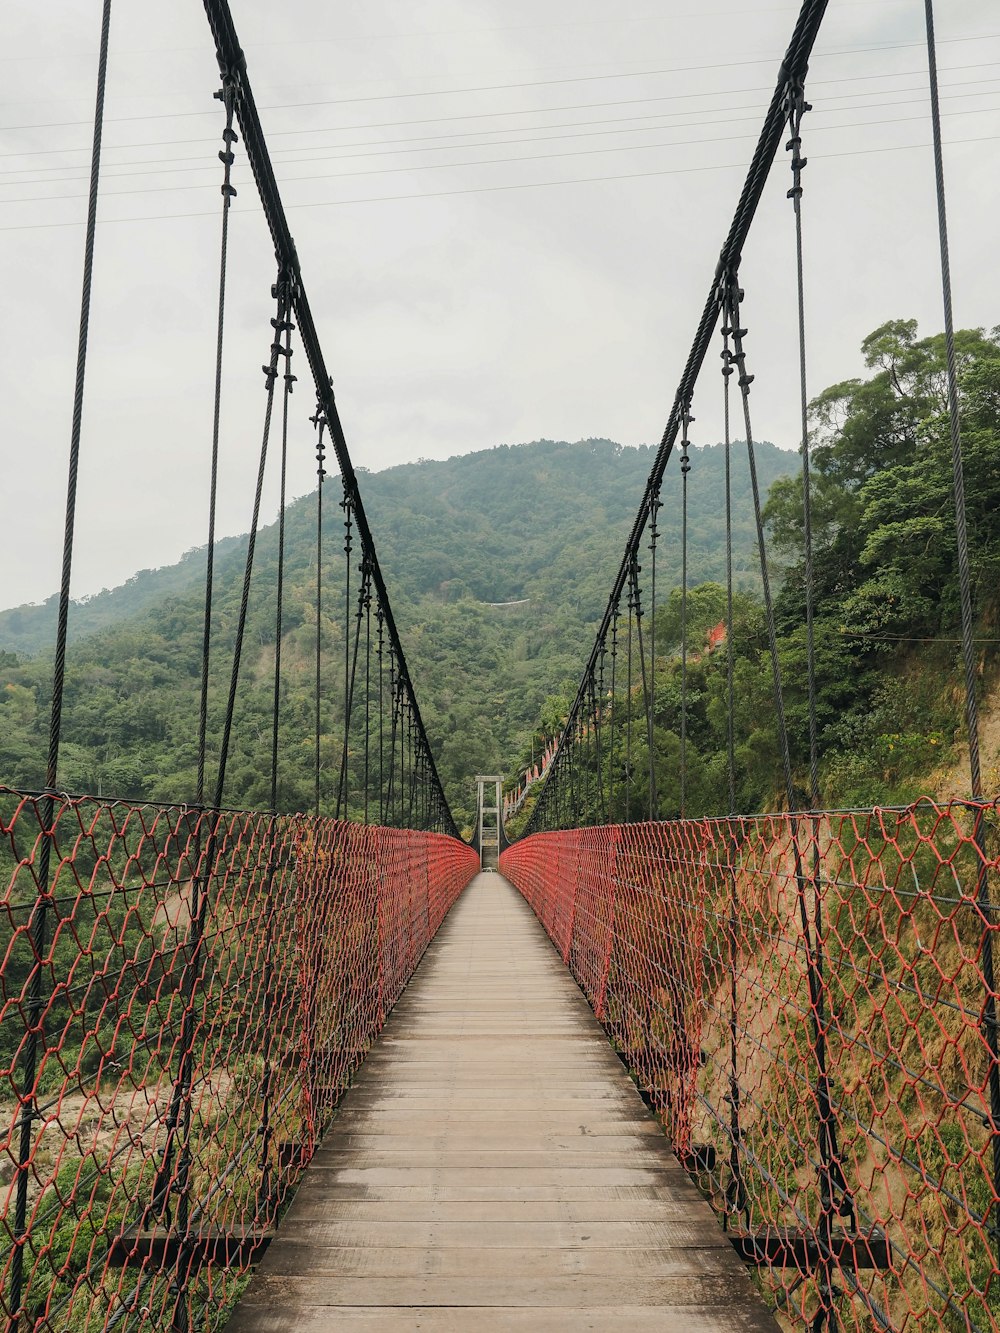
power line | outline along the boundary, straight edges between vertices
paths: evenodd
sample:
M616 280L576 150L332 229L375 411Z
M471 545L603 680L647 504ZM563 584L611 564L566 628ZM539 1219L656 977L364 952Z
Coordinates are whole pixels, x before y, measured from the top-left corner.
M262 110L306 109L320 106L343 105L383 101L407 100L422 97L463 95L474 93L517 90L530 87L558 86L575 83L654 77L671 74L742 67L759 64L773 64L773 56L699 65L686 65L648 70L589 75L501 84L469 86L464 88L444 89L276 104L265 106ZM216 116L216 110L154 113L143 115L108 118L111 123L127 123L152 120ZM923 43L911 42L848 48L824 53L824 58L922 47ZM0 127L5 132L46 128L56 128L90 124L86 119ZM992 40L1000 36L1000 32L944 39L952 43Z
M755 137L752 132L717 136L706 136L647 144L615 145L538 154L521 154L505 157L458 162L428 163L376 168L370 170L285 176L281 185L328 180L348 179L378 175L464 169L485 166L517 164L538 161L564 160L577 157L644 151L738 141ZM131 187L117 191L104 191L104 198L143 194L215 189L212 181L175 185ZM854 128L868 128L882 125L922 122L924 115L877 119L830 126L813 126L813 133L826 133ZM42 196L32 196L3 200L3 206L23 203L71 200L85 197L78 192ZM977 114L977 111L954 111L945 114L954 115Z
M870 641L881 642L919 643L962 644L963 640L943 637L923 637L885 634L879 635L861 631L852 631L840 626L839 632L842 637L865 639ZM1000 639L994 638L973 638L971 642L981 644L996 645L1000 644Z
M351 40L376 41L445 36L471 36L494 32L522 31L614 25L622 26L622 17L611 19L585 20L566 20L561 22L492 26L488 27L375 34L342 34L328 38L315 38L277 42L245 42L244 49L264 49L337 44ZM747 10L743 9L708 11L701 10L679 14L629 17L626 22L633 24L672 21L682 18L708 18L746 16ZM167 53L201 51L203 46L175 46L118 51L118 55L159 55ZM49 60L50 56L22 56L0 57L0 64ZM860 7L871 9L874 0L839 0L838 7ZM775 6L757 10L753 13L795 13L795 6ZM76 52L76 59L95 58L94 52Z
M569 122L538 128L545 129L583 129L582 133L548 135L536 133L528 138L510 138L467 144L437 144L428 142L440 138L475 137L476 132L466 135L445 135L421 136L415 141L424 146L406 148L386 147L387 142L412 143L413 139L390 141L382 140L336 145L318 145L308 150L313 153L333 150L330 155L322 157L289 157L286 164L317 163L383 156L397 156L406 154L453 151L465 148L486 148L613 135L651 133L664 129L698 128L694 126L635 126L606 130L587 129L587 125L621 125L623 120L648 119L658 120L670 115L694 115L698 112L686 112L656 113L647 117L629 117L589 122ZM151 165L136 162L117 163L118 167L139 167L134 171L109 171L104 174L112 179L164 174L179 175L202 171L217 171L216 163L188 157L158 160ZM868 103L863 106L818 107L814 115L828 115L863 110L883 109L927 104L925 97L901 101ZM28 186L69 182L87 177L71 176L54 176L49 180L11 181L6 184ZM994 96L998 90L955 93L950 101ZM732 117L705 122L706 127L755 121L753 117ZM914 118L891 118L864 122L873 126ZM969 111L957 111L946 114L974 114L980 111L993 111L994 107L979 107ZM342 151L350 148L375 148L374 152L351 153ZM728 108L734 111L758 111L756 105ZM847 128L856 127L851 125L814 126L818 129ZM185 166L170 165L177 162L184 163L195 162L199 165ZM0 174L23 175L28 169ZM307 151L300 148L284 150L288 153ZM633 147L654 147L667 145L636 145ZM45 169L51 171L64 171L65 167ZM75 197L52 195L37 198ZM698 140L680 143L702 142ZM309 177L292 178L302 180Z
M443 198L523 190L642 179L725 170L745 169L745 162L715 164L593 177L507 184L364 198L302 202L291 207L295 210ZM898 145L810 154L811 161L929 149L933 145L924 142L916 144ZM111 225L164 220L216 217L215 212L201 210L182 213L161 214L99 220L99 225ZM65 222L0 225L0 231L33 231L80 226L79 220ZM1000 135L992 135L950 140L944 146L949 147L996 141ZM256 208L232 209L240 213L257 212Z
M596 109L719 96L731 96L771 91L769 87L756 86L729 90L715 89L636 98L488 112L468 112L452 116L433 116L347 126L327 126L269 131L269 139L319 133L341 133L428 124L465 123L470 121ZM810 87L857 83L878 80L923 76L924 71L917 69L887 74L855 75L822 80L810 79ZM186 144L211 144L215 141L209 136L200 135L194 138L149 141L130 144L112 145L109 151L127 151L135 149ZM33 149L1 154L0 158L37 156L82 152L83 149L68 148L64 149ZM998 61L987 61L947 67L946 72L998 68ZM964 86L967 80L957 80L948 87Z

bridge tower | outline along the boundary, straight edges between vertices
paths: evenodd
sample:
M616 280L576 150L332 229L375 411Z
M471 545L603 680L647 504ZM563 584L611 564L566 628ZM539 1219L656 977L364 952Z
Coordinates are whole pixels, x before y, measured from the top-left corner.
M477 807L478 811L477 822L478 844L480 850L481 866L485 869L494 869L498 867L501 839L502 776L492 775L484 776L477 775L478 796Z

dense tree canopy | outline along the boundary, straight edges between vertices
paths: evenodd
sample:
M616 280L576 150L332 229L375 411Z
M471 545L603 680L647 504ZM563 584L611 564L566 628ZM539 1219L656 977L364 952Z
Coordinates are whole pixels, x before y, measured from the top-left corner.
M653 455L594 439L573 445L549 441L399 467L362 478L363 493L438 766L460 821L471 821L474 772L524 770L566 717ZM944 337L919 338L914 321L894 320L874 331L862 345L869 376L826 388L810 406L819 738L823 802L845 804L911 798L960 732L957 681L959 603ZM194 783L203 552L166 571L143 571L124 587L74 608L61 782L68 788L163 799L189 799ZM687 811L694 813L725 809L725 655L708 635L725 616L723 449L692 449L690 500ZM980 640L996 640L1000 596L1000 330L956 335L974 605ZM737 800L743 811L784 801L766 632L753 569L757 560L745 457L734 452L734 549L738 579L732 638L736 660ZM796 457L765 444L757 449L777 592L775 610L793 763L801 780L808 746L801 475ZM314 633L314 496L288 508L280 805L290 809L308 804ZM0 612L0 778L17 787L41 784L51 673L48 656L54 605ZM261 533L228 794L235 804L266 804L276 551L275 529ZM678 468L668 468L659 548L654 717L655 768L661 816L678 813L680 562L677 540ZM216 584L212 733L215 740L236 615L245 539L232 539L220 551ZM335 774L343 719L337 671L344 650L343 599L330 596L324 605L323 640L330 667L322 746L326 781ZM619 697L619 739L632 758L625 813L639 818L648 807L647 731L639 700ZM324 579L334 589L343 571L343 556L331 539ZM994 661L990 641L978 646L984 679Z
M652 452L593 439L575 444L545 441L363 475L360 483L436 760L459 820L471 820L475 772L505 771L523 741L530 756L531 731L549 696L575 680L591 641L652 461ZM204 552L192 552L175 568L142 572L122 588L73 606L61 782L69 789L165 799L189 799L194 791ZM283 641L282 763L279 802L284 809L310 805L315 568L315 495L293 503L288 510ZM39 786L43 776L55 606L51 602L0 613L0 710L0 779L19 786ZM227 796L234 803L260 805L269 802L269 741L277 553L275 528L260 535ZM343 557L338 530L326 545L323 635L328 670L323 712L324 781L334 781L342 736ZM238 607L245 539L230 539L219 550L216 578L211 720L212 744L216 745ZM715 446L693 451L698 483L692 486L693 573L701 579L717 576L723 566L723 529L716 498L723 465L722 449ZM753 564L746 466L737 471L737 550L744 564ZM764 444L759 453L765 482L795 468L795 456ZM676 553L665 539L660 566L669 571ZM339 497L335 477L328 484L328 505ZM677 503L673 479L665 503Z
M818 734L824 804L862 804L915 798L963 729L958 662L960 613L944 336L918 339L915 321L896 320L874 331L862 344L870 377L833 385L811 403L812 510ZM994 669L1000 587L1000 329L960 331L956 339L971 572L981 677L988 679ZM779 658L793 763L799 782L795 802L807 804L808 714L801 470L773 481L764 514L782 581L775 605ZM725 614L725 588L711 582L688 589L688 813L713 813L727 808L725 652L712 651L705 632ZM750 591L738 595L732 630L736 687L737 804L743 812L784 803L771 667L761 607ZM658 611L654 742L660 816L679 813L680 591L675 588ZM620 774L626 745L632 757L627 813L640 819L648 808L647 732L640 700L617 699L619 752L605 759Z

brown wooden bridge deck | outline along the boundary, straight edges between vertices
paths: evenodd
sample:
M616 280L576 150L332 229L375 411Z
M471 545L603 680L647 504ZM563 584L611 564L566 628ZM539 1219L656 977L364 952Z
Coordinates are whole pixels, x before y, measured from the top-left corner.
M328 1330L637 1330L763 1333L777 1329L707 1206L673 1155L584 999L522 898L499 874L482 874L470 885L436 937L349 1093L226 1333L324 1333Z

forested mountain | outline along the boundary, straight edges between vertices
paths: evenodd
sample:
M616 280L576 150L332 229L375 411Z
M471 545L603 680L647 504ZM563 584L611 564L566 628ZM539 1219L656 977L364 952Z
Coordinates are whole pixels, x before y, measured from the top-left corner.
M505 446L440 462L423 461L360 477L363 496L439 769L460 822L471 814L470 778L477 772L504 771L530 736L548 698L576 684L653 459L653 450L591 440ZM73 606L61 781L67 788L160 799L189 799L194 786L204 551L195 551L168 569L140 572L124 586ZM0 612L0 781L35 788L42 782L56 602ZM315 571L315 495L291 504L286 520L282 806L293 809L309 803L310 777L301 749L310 733ZM277 543L273 525L260 534L228 796L231 803L265 804ZM690 498L690 580L719 578L724 570L723 448L691 449ZM221 712L246 545L244 537L221 544L216 575L213 718ZM336 519L330 521L324 564L324 637L329 660L330 724L334 729L343 638L343 598L336 595L345 568ZM756 555L745 451L734 452L735 555L741 585L753 590ZM657 577L668 590L679 575L679 470L671 467L664 490ZM762 442L757 451L762 490L799 468L796 455ZM331 478L326 503L334 507L340 489Z
M915 321L897 320L876 329L861 345L869 376L832 385L811 404L812 508L817 723L821 804L829 808L909 802L925 795L969 794L969 775L962 752L965 730L959 577L944 336L918 339ZM1000 654L1000 329L959 331L956 339L977 684L985 702L981 740L984 783L991 793L1000 786L1000 699L996 692ZM737 809L743 813L786 803L768 645L761 600L749 588L738 595L733 624ZM771 486L764 516L782 576L775 600L776 631L797 806L809 805L807 671L801 473L789 473ZM706 631L725 615L725 589L711 582L692 588L688 599L689 655L687 675L687 815L718 813L728 806L726 750L726 653L704 651ZM663 819L680 814L681 673L679 659L679 596L675 588L658 618L654 734L656 814ZM615 702L615 752L606 744L601 765L620 793L613 817L646 818L650 809L646 721L642 701L620 693ZM568 698L551 710L556 718L569 706Z

